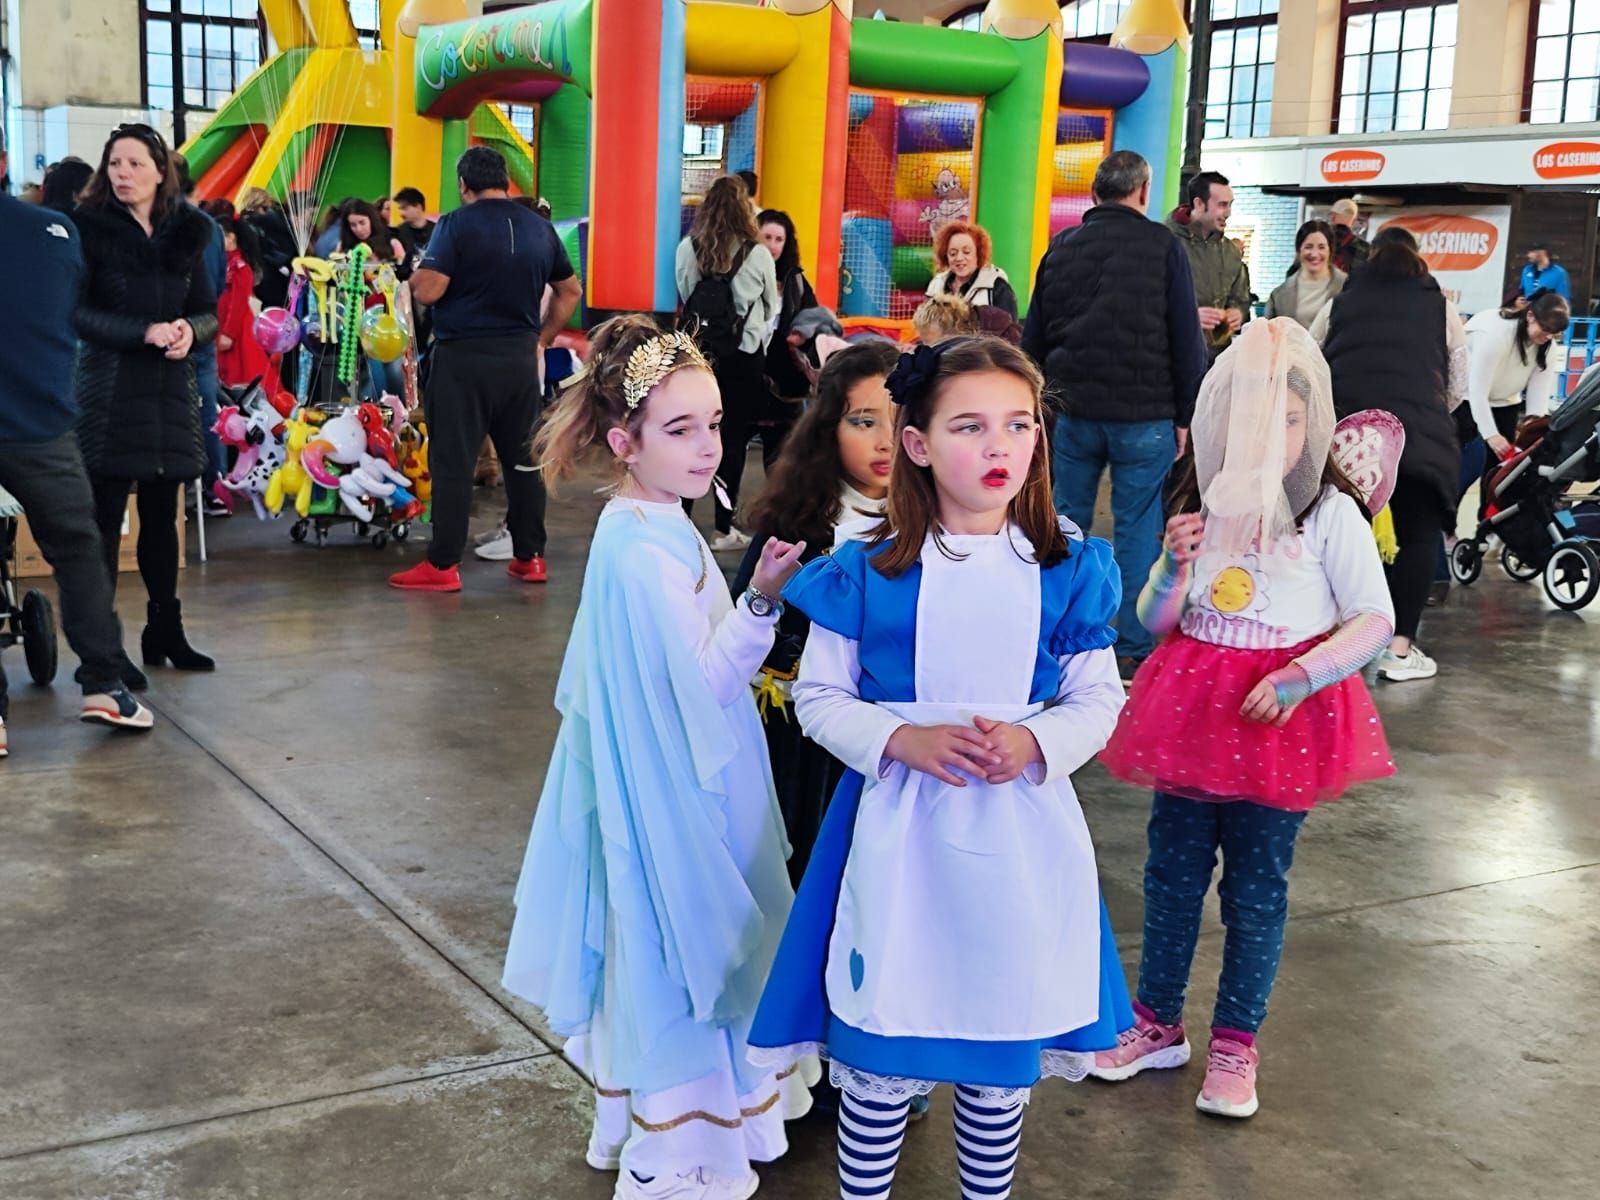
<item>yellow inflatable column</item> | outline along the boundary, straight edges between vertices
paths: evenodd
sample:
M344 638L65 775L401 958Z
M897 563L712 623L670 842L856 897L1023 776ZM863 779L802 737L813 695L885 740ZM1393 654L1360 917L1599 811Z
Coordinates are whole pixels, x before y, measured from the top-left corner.
M415 61L417 45L415 34L407 35L396 28L400 13L406 6L406 0L383 0L381 25L385 47L390 48L393 67L393 100L390 118L390 196L404 187L417 187L425 193L430 211L444 211L446 197L440 194L447 177L453 179L454 163L443 164L443 122L419 115L416 109Z
M799 48L792 61L768 80L762 146L774 148L771 155L762 154L759 165L763 198L768 205L788 212L795 224L805 270L822 304L836 308L839 298L840 231L843 211L845 146L848 130L849 52L852 0L778 0L776 6L789 13L799 34Z
M313 44L312 31L297 0L261 0L260 10L273 40L279 51L303 47Z
M358 40L346 0L302 0L301 6L310 25L317 46L323 49L344 49L357 47Z

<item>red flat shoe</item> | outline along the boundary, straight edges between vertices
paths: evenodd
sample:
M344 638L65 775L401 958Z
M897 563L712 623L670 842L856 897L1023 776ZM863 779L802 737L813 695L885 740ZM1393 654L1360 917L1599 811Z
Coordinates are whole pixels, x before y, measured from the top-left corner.
M425 559L414 566L391 576L389 580L390 586L399 589L451 593L461 591L462 587L458 566L440 569Z
M527 560L514 560L508 565L507 573L513 577L528 583L547 583L547 572L545 560L542 556L536 555Z

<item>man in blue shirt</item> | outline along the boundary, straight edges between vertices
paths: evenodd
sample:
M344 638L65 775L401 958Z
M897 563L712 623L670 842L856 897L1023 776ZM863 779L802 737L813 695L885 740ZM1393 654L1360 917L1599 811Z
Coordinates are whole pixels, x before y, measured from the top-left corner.
M1572 298L1569 276L1565 268L1553 261L1547 245L1539 242L1529 249L1527 255L1528 263L1523 269L1521 277L1521 292L1524 297L1530 298L1541 289L1555 291L1571 303Z
M75 677L85 692L80 719L124 728L147 729L154 723L151 713L134 699L121 680L127 663L105 566L92 495L77 442L73 375L76 350L73 315L84 264L77 230L66 216L0 194L0 261L25 285L0 289L0 323L12 345L26 348L26 352L7 356L6 369L0 372L0 487L13 494L25 510L34 539L57 576L64 633L82 663ZM7 754L5 673L0 668L0 756ZM6 153L0 129L0 177L6 173Z
M405 590L460 591L459 565L466 545L475 465L486 433L503 465L513 557L507 572L525 583L545 583L545 487L531 459L531 435L542 404L542 355L573 314L583 291L551 222L509 199L509 173L503 156L488 146L469 147L456 164L463 206L439 219L411 283L414 299L433 308L434 347L422 402L429 432L429 466L433 478L432 541L426 560L391 577L391 585ZM546 309L543 305L547 285L552 292Z

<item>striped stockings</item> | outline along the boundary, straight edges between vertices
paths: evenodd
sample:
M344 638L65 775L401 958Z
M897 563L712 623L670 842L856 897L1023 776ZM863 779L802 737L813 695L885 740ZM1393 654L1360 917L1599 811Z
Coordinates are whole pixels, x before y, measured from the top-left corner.
M885 1200L890 1194L908 1119L910 1100L891 1102L859 1098L846 1091L840 1094L838 1129L838 1160L842 1200Z
M1010 1194L1019 1151L1024 1105L1020 1100L1012 1107L1001 1107L983 1102L978 1093L958 1085L956 1089L955 1130L962 1200L1005 1200Z
M886 1200L890 1195L907 1124L909 1102L890 1102L861 1098L844 1091L839 1104L838 1155L841 1200ZM983 1102L980 1093L958 1086L956 1092L955 1128L962 1200L1008 1200L1020 1146L1023 1106L1020 1100L1010 1108Z

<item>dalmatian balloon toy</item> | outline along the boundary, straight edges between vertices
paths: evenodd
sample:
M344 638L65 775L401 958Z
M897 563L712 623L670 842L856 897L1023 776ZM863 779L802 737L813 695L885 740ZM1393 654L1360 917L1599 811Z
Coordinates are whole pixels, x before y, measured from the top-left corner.
M259 520L266 520L275 515L269 511L264 501L272 477L285 463L284 420L279 411L268 403L257 388L245 401L246 407L231 405L222 409L213 429L224 444L235 447L238 452L235 465L225 478L219 478L213 486L214 493L231 511L233 495L242 494L250 498Z

